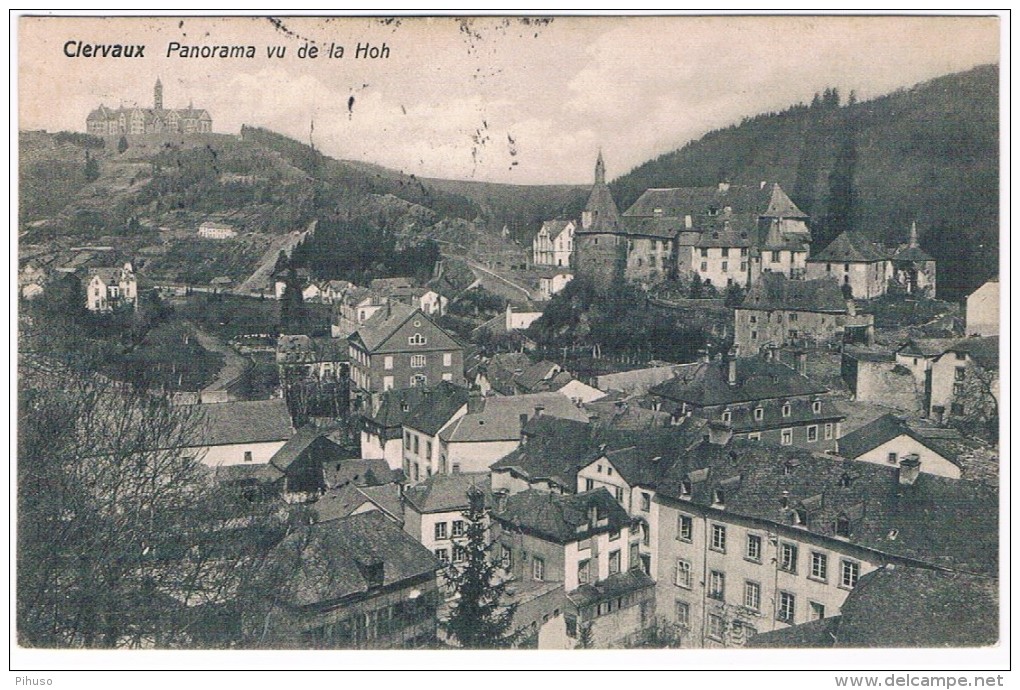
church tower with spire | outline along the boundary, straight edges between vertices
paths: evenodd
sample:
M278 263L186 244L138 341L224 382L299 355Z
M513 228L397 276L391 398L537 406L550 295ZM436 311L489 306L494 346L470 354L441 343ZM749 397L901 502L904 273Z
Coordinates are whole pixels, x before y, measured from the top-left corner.
M575 261L577 273L591 280L600 290L607 291L615 283L623 279L627 263L627 240L621 216L606 182L605 163L600 149L595 166L594 184L581 217L581 223L575 234Z
M154 89L154 110L159 111L163 111L163 87L160 79L157 78Z

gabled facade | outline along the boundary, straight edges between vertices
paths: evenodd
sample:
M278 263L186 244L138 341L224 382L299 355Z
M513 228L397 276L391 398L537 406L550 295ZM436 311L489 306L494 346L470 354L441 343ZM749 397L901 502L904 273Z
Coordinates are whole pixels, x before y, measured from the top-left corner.
M987 417L992 414L997 417L997 408L1000 397L999 382L999 336L965 338L954 342L938 357L933 360L931 367L931 387L929 416L940 423L970 418ZM996 408L993 413L987 408Z
M463 345L420 310L391 302L360 326L348 339L350 351L352 389L362 397L395 388L436 384L443 381L464 385L463 362Z
M808 258L806 275L808 279L835 278L841 287L848 285L854 299L871 299L879 297L886 293L889 281L893 276L892 257L885 249L858 232L846 231L837 236L830 244L817 254Z
M838 442L838 454L848 459L898 468L905 461L918 462L920 472L957 479L962 475L955 453L940 444L937 439L926 438L919 430L913 428L904 421L890 415L884 415L840 438Z
M999 335L1000 329L1000 294L998 277L988 281L966 298L966 335L973 335L986 336Z
M440 432L468 412L469 389L450 383L442 382L435 386L422 389L420 403L403 424L403 471L409 483L417 483L435 475L446 475L452 471L439 436Z
M123 309L137 309L138 297L137 281L130 264L126 264L119 268L96 268L88 271L85 282L86 290L86 307L92 312L108 312Z
M912 223L909 242L906 246L899 249L892 257L892 281L907 294L935 298L937 284L936 263L935 259L922 250L920 246L916 223Z
M161 82L158 78L154 88L154 108L122 107L114 109L102 105L90 112L86 119L86 133L98 136L158 134L163 132L174 133L208 133L212 131L212 120L208 111L191 107L179 109L165 109L163 105L163 88Z
M576 225L574 220L551 220L545 221L533 241L533 263L537 266L571 267L572 263L574 236Z
M291 418L285 402L281 399L217 403L200 405L196 410L201 419L195 444L181 450L186 454L197 458L208 467L267 464L294 434Z

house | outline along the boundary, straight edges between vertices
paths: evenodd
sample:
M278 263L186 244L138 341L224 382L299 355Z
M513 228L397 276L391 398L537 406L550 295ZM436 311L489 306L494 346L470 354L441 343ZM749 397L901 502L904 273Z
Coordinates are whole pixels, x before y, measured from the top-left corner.
M892 281L907 294L934 298L936 293L936 260L920 248L916 224L912 222L909 243L893 254L891 261L892 267Z
M314 522L326 522L369 512L377 511L387 519L399 526L403 523L403 516L401 500L401 485L395 481L383 484L363 484L347 483L325 491L313 502L307 505L312 514Z
M651 388L648 397L653 408L670 412L677 421L688 415L694 415L715 423L735 436L774 445L796 445L818 452L835 449L835 439L839 437L843 416L827 397L828 389L803 375L806 353L798 353L796 370L780 362L771 349L765 349L761 356L737 357L732 350L719 360L701 363L696 367L684 371L675 378Z
M400 470L392 470L383 458L348 458L336 461L324 461L322 465L322 472L327 490L334 490L349 485L368 487L387 485L394 482L402 483L403 476Z
M369 284L369 290L377 294L386 295L397 290L406 290L416 287L416 283L413 278L404 276L398 277L372 279Z
M920 463L919 467L921 472L957 479L961 477L961 467L955 450L943 446L939 439L925 436L922 428L914 428L901 418L886 414L842 437L837 440L837 450L840 455L851 460L898 467L902 461L909 459Z
M205 239L221 240L233 238L237 236L237 231L231 226L227 224L211 221L207 221L200 224L198 231L198 235Z
M442 451L442 444L439 437L440 432L468 412L469 389L447 382L442 382L435 386L422 389L420 402L403 423L403 472L409 482L418 482L437 474L449 474L451 470L446 457Z
M999 336L978 337L957 340L931 363L931 404L929 416L940 423L961 420L986 423L994 417L997 428L998 406L1000 398L999 383Z
M305 298L306 293L318 295L319 290L317 286L312 290L313 283L310 271L306 268L298 268L294 270L294 279L297 286L301 289L303 298ZM290 269L279 271L274 273L272 277L274 288L275 299L282 300L289 278Z
M540 303L534 302L511 302L507 303L505 318L505 327L508 332L518 330L525 330L543 315L544 307Z
M597 445L591 438L591 427L585 422L544 416L530 418L521 431L522 442L519 447L493 463L490 469L492 490L513 494L530 489L534 489L556 493L576 493L578 468Z
M267 464L294 434L291 418L285 401L281 399L226 402L196 406L196 411L200 418L198 436L194 445L184 449L185 453L198 458L205 466L214 467L241 464Z
M472 490L480 492L487 497L489 493L489 476L487 472L432 476L421 483L407 489L403 494L404 530L433 553L441 563L458 565L466 559L467 523L463 515L469 508L469 494ZM486 503L492 502L485 498Z
M337 296L332 296L330 300L333 305L331 313L331 337L336 338L345 338L352 334L371 317L386 305L387 299L369 290L352 285Z
M534 364L529 356L520 352L494 354L488 359L479 363L475 370L473 385L484 395L513 395L518 392L513 380Z
M521 430L532 417L545 415L587 423L587 415L570 400L559 393L540 393L505 397L483 397L475 394L469 398L466 414L456 419L439 432L440 445L439 454L446 457L451 473L485 471L495 462L517 448L521 440Z
M319 381L347 381L349 377L348 349L345 342L329 338L313 338L306 335L280 335L276 345L276 360L280 373L280 380L284 382L299 379L311 379Z
M670 413L660 410L649 409L640 405L640 399L629 397L619 393L614 393L593 402L585 403L583 407L589 415L592 424L597 427L625 431L645 430L663 427L671 426L674 420Z
M376 279L371 281L369 290L385 299L402 303L415 308L419 308L426 314L433 316L440 316L444 314L449 300L428 287L417 287L410 278L391 278L389 279Z
M297 431L269 460L269 464L282 474L283 484L281 493L285 501L292 503L306 502L317 498L327 487L323 470L325 464L342 462L349 457L348 453L340 446L327 438L328 429L323 429L310 425L306 425Z
M624 214L624 223L629 235L635 235L634 249L638 255L629 262L647 266L649 262L660 267L666 246L672 252L666 258L674 263L669 269L684 277L694 276L719 288L732 284L749 286L764 272L776 272L797 279L803 276L811 236L807 225L808 217L789 198L778 184L736 185L724 181L715 186L680 188L655 188L646 190ZM639 241L643 235L659 237L659 245L653 240ZM659 257L653 255L658 247Z
M247 612L242 624L245 637L256 638L274 648L305 648L400 649L434 646L436 639L437 611L442 599L436 584L436 573L442 565L431 552L378 511L369 511L296 529L275 547L260 575L260 585L255 590L268 593Z
M688 450L657 481L654 500L658 507L656 610L681 633L685 645L700 647L741 646L753 635L838 615L847 597L867 574L889 564L993 576L998 570L998 496L996 488L919 472L919 463L902 461L898 467L862 462L844 463L798 448L783 448L734 439L720 446L709 442Z
M340 300L348 291L356 287L353 283L345 280L328 280L320 286L322 298L330 304L334 304Z
M493 540L503 568L513 581L562 582L571 608L566 624L568 636L576 639L583 627L591 626L591 636L595 646L601 648L622 646L654 621L654 582L631 557L640 538L631 528L631 519L606 489L601 489L577 494L560 494L531 490L510 495L496 494L491 515Z
M841 614L812 623L804 623L755 636L747 646L758 649L799 647L830 648L955 648L995 646L999 639L999 579L916 567L888 565L875 570L862 577L843 603Z
M609 374L605 374L595 377L594 384L597 389L609 392L616 392L631 396L643 396L654 386L674 378L681 371L697 366L693 364L666 364L662 365L651 366Z
M999 281L997 277L986 282L966 298L966 335L990 336L999 335L1000 327L1000 306Z
M574 233L577 225L574 220L550 220L545 221L533 241L533 265L540 266L571 267L572 263Z
M351 365L350 372L353 391L363 396L396 388L433 385L445 380L463 386L463 345L419 309L388 301L385 307L367 320L348 339Z
M870 315L857 315L852 302L845 299L836 281L830 278L809 280L791 280L779 273L765 273L749 290L742 302L734 311L734 344L745 351L756 351L762 344L812 346L841 343L847 340L869 344L874 340L874 317Z
M931 382L931 367L933 362L947 350L956 340L951 338L910 338L895 351L894 355L896 364L910 372L915 381L915 386L919 392L918 399L919 407L925 415L930 408Z
M549 300L556 294L562 291L573 279L574 273L560 270L548 270L539 273L539 293L540 299Z
M411 387L413 388L396 389L372 395L367 405L363 406L360 416L360 444L362 458L384 459L391 469L400 469L403 464L403 425L417 409L424 397L425 387Z
M101 267L89 269L86 273L85 283L86 291L86 307L92 312L109 312L122 309L137 309L138 299L137 281L130 263L126 263L121 267Z
M830 244L817 254L808 259L806 275L808 279L835 278L841 286L849 286L850 297L857 299L872 299L886 294L889 281L893 276L891 256L887 250L857 231L845 231L836 237Z
M854 401L875 403L912 413L925 414L927 409L926 400L928 396L925 375L917 376L913 368L900 363L897 353L887 347L875 345L869 347L845 345L841 353L841 376L851 393Z
M511 395L544 392L559 392L577 403L585 403L600 399L605 396L604 392L577 380L559 365L545 360L535 363L523 353L500 353L493 356L476 374L475 384L484 395L493 390L498 395Z

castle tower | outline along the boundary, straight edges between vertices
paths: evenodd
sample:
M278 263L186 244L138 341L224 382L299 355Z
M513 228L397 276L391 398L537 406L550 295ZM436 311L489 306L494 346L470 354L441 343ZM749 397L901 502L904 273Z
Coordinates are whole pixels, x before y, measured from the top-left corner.
M154 89L154 109L158 111L163 110L163 90L162 83L158 77Z
M919 248L919 242L917 230L916 226L916 222L912 222L909 244L909 248Z
M595 167L595 181L581 216L581 225L575 232L574 257L577 274L591 279L600 291L607 291L615 284L623 279L627 261L627 240L621 216L606 182L605 164L600 150Z
M605 185L605 166L601 149L599 149L595 170L595 185Z

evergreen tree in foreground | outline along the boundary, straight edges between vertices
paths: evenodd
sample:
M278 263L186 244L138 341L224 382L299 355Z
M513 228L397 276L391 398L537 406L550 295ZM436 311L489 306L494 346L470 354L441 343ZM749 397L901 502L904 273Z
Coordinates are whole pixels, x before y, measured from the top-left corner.
M489 557L488 531L485 518L484 493L473 486L468 492L469 508L463 514L467 525L466 530L465 559L462 568L451 567L446 576L457 596L453 604L450 618L443 624L444 630L462 647L470 649L510 648L519 634L510 630L517 604L505 606L500 603L507 585L499 575L500 565Z

